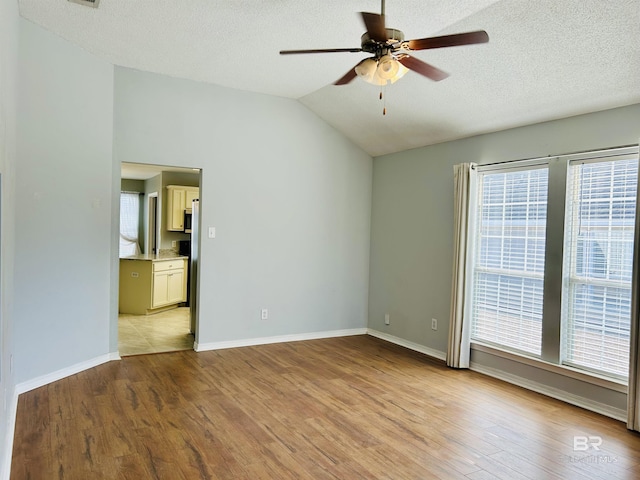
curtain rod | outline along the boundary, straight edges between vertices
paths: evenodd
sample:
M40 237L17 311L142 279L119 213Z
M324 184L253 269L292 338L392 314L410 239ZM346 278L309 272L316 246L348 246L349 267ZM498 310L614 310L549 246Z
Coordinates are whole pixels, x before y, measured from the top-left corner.
M593 150L588 150L578 151L560 154L550 154L546 156L538 157L534 157L519 159L515 159L488 163L476 164L477 167L491 166L496 165L507 164L515 162L534 161L563 156L577 155L582 154L589 153L593 153L603 151L607 151L634 147L638 147L638 144L629 144L625 145Z

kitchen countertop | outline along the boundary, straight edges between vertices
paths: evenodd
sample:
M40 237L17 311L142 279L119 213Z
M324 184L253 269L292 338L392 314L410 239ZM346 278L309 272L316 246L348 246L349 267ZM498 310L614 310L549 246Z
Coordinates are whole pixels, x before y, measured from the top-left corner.
M188 256L180 255L175 252L162 252L159 254L143 254L133 255L125 257L120 257L120 260L132 260L155 261L160 261L176 259L188 259Z

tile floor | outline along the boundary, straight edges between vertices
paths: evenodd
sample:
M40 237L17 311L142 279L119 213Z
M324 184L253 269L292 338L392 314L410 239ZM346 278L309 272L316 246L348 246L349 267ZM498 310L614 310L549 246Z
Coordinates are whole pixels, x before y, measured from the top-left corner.
M190 309L185 306L151 315L141 315L119 314L119 354L123 356L193 349L194 335L189 332L190 326Z

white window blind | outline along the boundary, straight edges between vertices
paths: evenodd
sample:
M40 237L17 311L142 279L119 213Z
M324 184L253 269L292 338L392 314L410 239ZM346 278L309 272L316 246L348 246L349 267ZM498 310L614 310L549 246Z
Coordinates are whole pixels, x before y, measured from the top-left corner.
M539 167L520 170L480 173L476 219L476 242L473 262L472 339L496 345L509 349L539 356L541 352L542 315L548 180L548 167Z
M564 309L562 351L563 363L576 367L621 377L627 377L629 361L629 349L632 265L638 164L637 157L576 163L570 163L567 185L567 197L564 257Z

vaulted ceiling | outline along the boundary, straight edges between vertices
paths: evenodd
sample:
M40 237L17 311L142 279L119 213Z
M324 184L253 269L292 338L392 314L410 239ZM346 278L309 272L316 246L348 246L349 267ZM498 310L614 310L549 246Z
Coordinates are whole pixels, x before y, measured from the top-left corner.
M21 15L114 64L244 90L297 99L373 156L400 151L492 131L640 102L640 0L387 0L386 9L387 26L399 29L410 39L482 29L487 31L491 40L486 44L414 52L414 56L448 72L451 76L437 83L411 72L396 83L385 87L383 100L379 99L380 88L357 79L345 86L331 85L368 54L360 53L338 53L286 56L278 55L281 49L302 49L359 47L364 26L358 11L381 12L379 0L101 0L97 9L61 0L20 0Z

